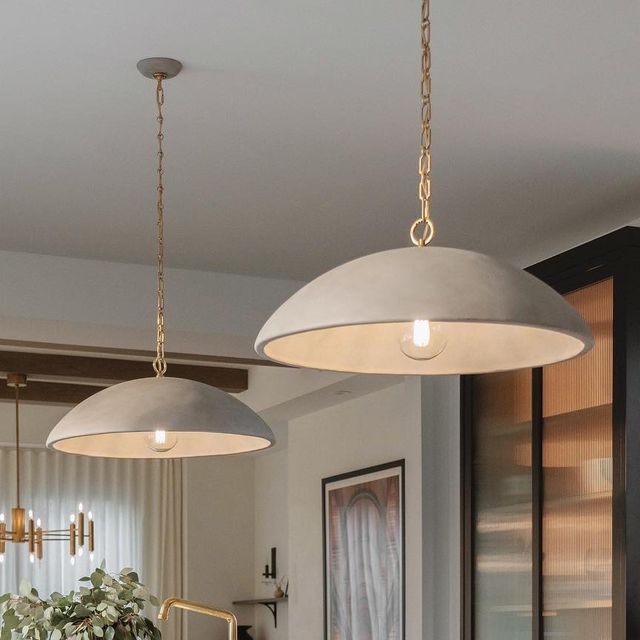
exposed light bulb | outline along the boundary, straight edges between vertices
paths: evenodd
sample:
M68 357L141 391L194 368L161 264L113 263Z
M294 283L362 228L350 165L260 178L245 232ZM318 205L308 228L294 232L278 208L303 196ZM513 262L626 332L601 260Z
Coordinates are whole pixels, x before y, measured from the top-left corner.
M70 523L75 523L75 514L73 513L71 514L70 515Z
M29 560L31 564L34 564L35 562L35 555L34 553L30 553L29 556Z
M89 521L93 521L93 515L91 511L89 511L88 514L88 519Z
M92 551L89 555L90 562L93 562L94 560L94 554Z
M29 519L32 520L33 518L33 510L29 510L28 515Z
M39 517L36 522L36 524L37 528L41 528L42 525L41 520Z
M176 446L177 442L177 436L171 432L159 429L145 435L146 446L151 450L158 453L168 452Z
M80 502L78 505L78 512L82 512L83 510L83 504Z
M430 324L428 320L416 320L413 324L413 329L412 340L414 345L418 347L425 347L429 345L431 336Z
M84 548L83 546L79 546L78 549L78 556L81 557L83 556L84 552Z
M5 521L5 515L4 513L0 513L0 522L4 523Z
M432 323L428 320L415 320L411 326L411 332L403 335L400 341L400 346L403 353L408 357L415 360L428 360L436 357L445 349L447 342L441 327L438 323Z
M0 554L0 564L4 563L5 558L5 554Z
M75 564L75 556L71 556L70 559L70 563L73 567Z

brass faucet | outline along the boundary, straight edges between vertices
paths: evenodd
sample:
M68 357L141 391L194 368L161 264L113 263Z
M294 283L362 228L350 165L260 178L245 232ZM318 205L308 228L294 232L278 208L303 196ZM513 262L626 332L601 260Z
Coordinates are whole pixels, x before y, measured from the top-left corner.
M174 607L222 619L228 623L228 640L237 640L237 619L233 613L207 605L175 597L171 597L164 600L161 605L158 615L158 619L164 621L168 620L170 608Z

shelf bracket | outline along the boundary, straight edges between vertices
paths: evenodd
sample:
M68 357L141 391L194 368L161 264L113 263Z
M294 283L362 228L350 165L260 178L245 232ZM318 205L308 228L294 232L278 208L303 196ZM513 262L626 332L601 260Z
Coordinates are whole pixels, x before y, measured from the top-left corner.
M278 629L277 628L277 602L270 603L266 602L263 602L259 604L261 604L267 608L272 613L274 620L274 628Z

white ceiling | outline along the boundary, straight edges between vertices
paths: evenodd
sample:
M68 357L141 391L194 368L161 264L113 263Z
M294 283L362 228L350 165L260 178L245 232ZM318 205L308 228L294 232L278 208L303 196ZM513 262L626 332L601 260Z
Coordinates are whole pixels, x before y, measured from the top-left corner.
M166 126L168 259L173 266L306 279L345 260L374 250L406 244L406 230L417 214L416 183L419 0L253 0L169 2L165 0L25 0L3 4L0 25L1 80L0 125L0 249L146 263L154 260L154 85L136 72L135 62L142 57L164 55L182 59L185 71L167 85ZM640 81L638 76L640 3L629 0L560 0L556 2L433 0L434 209L439 244L456 244L527 262L563 246L624 224L640 215Z

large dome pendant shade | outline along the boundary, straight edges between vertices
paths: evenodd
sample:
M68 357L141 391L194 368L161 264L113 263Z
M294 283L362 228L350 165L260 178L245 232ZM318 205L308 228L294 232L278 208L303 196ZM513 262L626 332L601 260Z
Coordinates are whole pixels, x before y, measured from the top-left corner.
M181 458L242 453L267 448L276 443L272 431L260 417L242 402L217 388L195 381L164 376L165 377L136 379L109 387L88 398L68 412L51 432L47 440L47 446L62 452L81 455L120 458Z
M156 202L157 260L156 356L152 362L156 377L143 378L121 383L105 389L86 399L64 416L49 434L46 446L67 453L101 457L124 458L180 458L234 454L264 449L275 444L274 435L263 419L237 399L212 386L191 380L164 376L168 368L165 352L164 190L164 81L177 75L183 66L179 61L166 58L149 58L140 61L137 66L142 75L155 81L157 116L156 152L157 172Z
M541 366L574 357L590 349L594 341L589 329L575 309L557 292L530 274L486 255L459 249L428 246L402 248L369 255L339 266L310 282L277 309L261 330L256 341L256 352L275 361L298 366L347 372L416 375L482 373ZM407 355L402 343L415 329L416 321L429 322L431 339L441 342L436 354L424 359Z
M471 374L541 366L570 358L588 350L594 344L590 331L575 310L556 292L529 274L484 255L459 249L431 247L435 229L431 214L431 28L429 0L421 0L421 67L420 98L421 130L418 167L420 215L410 227L410 241L417 246L373 254L337 267L306 285L279 308L264 325L255 343L258 354L286 364L344 372L416 375L439 374Z

